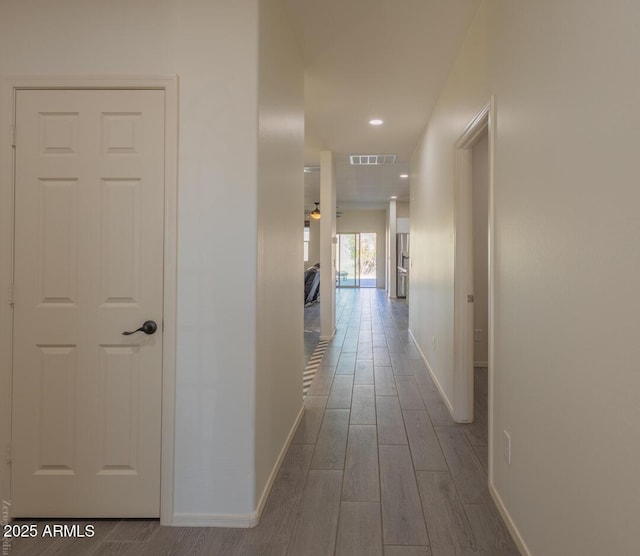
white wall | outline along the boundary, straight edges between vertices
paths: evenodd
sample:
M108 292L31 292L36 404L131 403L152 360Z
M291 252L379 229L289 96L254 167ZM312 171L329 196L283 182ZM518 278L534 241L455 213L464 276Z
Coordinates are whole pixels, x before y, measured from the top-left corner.
M640 142L640 75L637 71L639 2L586 0L522 2L487 0L473 25L412 161L412 269L410 326L446 391L451 394L452 367L453 261L453 145L478 110L495 94L497 103L497 137L495 167L495 329L493 449L491 454L495 489L532 555L540 556L636 554L637 501L640 496L637 463L640 459L640 405L636 399L640 390L638 322L640 302L635 294L640 278L640 232L637 146ZM506 428L512 434L512 465L507 465L502 456L501 434ZM435 353L430 348L432 334L439 338Z
M480 341L474 341L474 362L485 366L488 361L488 238L489 173L488 162L488 135L485 131L473 147L472 156L472 202L473 258L474 330L480 330Z
M369 232L376 233L376 272L377 288L385 288L385 265L386 257L385 240L386 218L386 211L382 209L380 210L345 210L340 218L337 219L337 233L360 232Z
M335 284L336 262L336 184L334 159L332 151L320 151L320 203L322 216L320 220L320 264L321 273L320 287L321 339L331 339L335 333L336 323L336 289ZM321 279L329 275L330 279Z
M303 280L299 267L303 249L303 221L300 217L303 211L304 121L304 79L303 68L291 30L286 22L279 0L260 0L259 57L258 221L258 240L256 350L255 419L256 475L254 508L263 495L265 487L302 407L303 331Z
M397 218L396 221L396 232L397 234L404 233L410 233L410 219L408 218Z
M409 218L410 214L410 202L396 201L396 215L398 219L405 218Z
M468 123L488 100L485 38L484 33L484 15L480 13L475 25L471 28L463 49L435 108L425 133L415 151L411 163L411 202L410 206L411 224L410 327L447 397L453 401L453 285L454 237L453 198L453 148ZM432 345L435 337L435 351Z
M261 261L260 279L264 282L261 296L270 289L269 279L290 280L268 262L257 257L258 55L258 0L180 0L89 2L78 0L29 0L21 2L2 2L0 28L0 75L67 75L180 74L179 170L178 321L176 413L175 510L180 520L214 519L221 514L246 516L254 510L256 494L265 472L274 454L265 453L256 470L254 460L254 420L254 401L256 358L256 264ZM298 156L294 138L300 133L298 92L291 92L292 110L272 101L271 94L286 87L272 84L273 76L282 76L297 91L295 55L281 52L288 38L277 39L263 34L273 60L262 62L261 92L265 95L261 123L261 154L273 138L279 158L286 151ZM272 223L268 218L260 221L265 256L274 256ZM270 433L274 439L282 437L283 422L291 419L292 407L288 408ZM288 191L291 186L291 169L288 164L282 170ZM286 131L269 117L287 115ZM302 297L298 263L294 269L298 298ZM295 229L300 231L295 256L301 255L301 224L296 220ZM292 318L300 324L301 305L298 300ZM270 172L260 184L261 193L274 176ZM260 312L263 320L272 308L265 305ZM286 219L283 231L293 231L293 225ZM298 356L295 344L287 364ZM293 341L301 340L301 323ZM273 69L282 58L286 67ZM288 256L277 254L278 260L286 261ZM269 29L278 25L270 19ZM302 213L301 200L296 215ZM290 205L299 204L295 196Z

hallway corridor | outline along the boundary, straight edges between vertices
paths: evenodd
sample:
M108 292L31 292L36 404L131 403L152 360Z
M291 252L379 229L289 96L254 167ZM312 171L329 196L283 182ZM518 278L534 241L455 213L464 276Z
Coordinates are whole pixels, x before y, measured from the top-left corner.
M476 370L477 423L457 426L450 418L407 332L408 312L405 300L388 300L383 291L371 289L343 289L337 291L337 330L305 400L306 411L276 479L259 525L252 529L161 527L156 520L90 520L96 532L92 539L26 539L14 542L10 556L48 554L107 556L111 555L270 556L510 556L519 554L491 499L486 486L487 439L486 430L486 372Z
M325 354L322 364L305 400L306 412L289 451L288 460L296 458L298 474L307 476L303 489L287 555L386 556L519 555L490 497L486 484L487 462L487 369L476 369L476 423L461 426L453 422L408 334L408 309L405 300L389 300L382 290L344 290L337 291L337 332Z

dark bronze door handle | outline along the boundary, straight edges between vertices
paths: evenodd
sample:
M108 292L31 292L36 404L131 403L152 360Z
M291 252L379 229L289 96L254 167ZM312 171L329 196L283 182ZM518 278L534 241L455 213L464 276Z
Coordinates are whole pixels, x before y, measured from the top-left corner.
M133 331L128 331L122 332L122 335L131 335L137 332L143 332L146 334L150 335L155 333L157 329L157 325L155 321L149 320L150 321L145 321L141 327Z

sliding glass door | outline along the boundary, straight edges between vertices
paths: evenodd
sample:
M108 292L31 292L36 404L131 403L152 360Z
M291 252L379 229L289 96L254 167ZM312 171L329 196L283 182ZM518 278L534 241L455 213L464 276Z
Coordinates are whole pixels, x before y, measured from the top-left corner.
M338 235L337 287L360 287L360 266L359 257L360 251L359 246L360 238L358 233L342 233Z
M376 233L338 233L336 283L338 287L376 287Z

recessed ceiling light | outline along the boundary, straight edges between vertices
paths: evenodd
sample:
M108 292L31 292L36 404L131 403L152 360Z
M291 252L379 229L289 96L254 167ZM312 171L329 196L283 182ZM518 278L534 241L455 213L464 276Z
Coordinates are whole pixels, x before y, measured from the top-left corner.
M395 196L391 196L390 199L395 200L397 199L397 196L393 195Z
M405 179L409 177L409 175L407 174L402 174L401 173L400 178Z
M379 126L383 124L383 120L379 119L373 119L369 121L369 124L375 126Z

